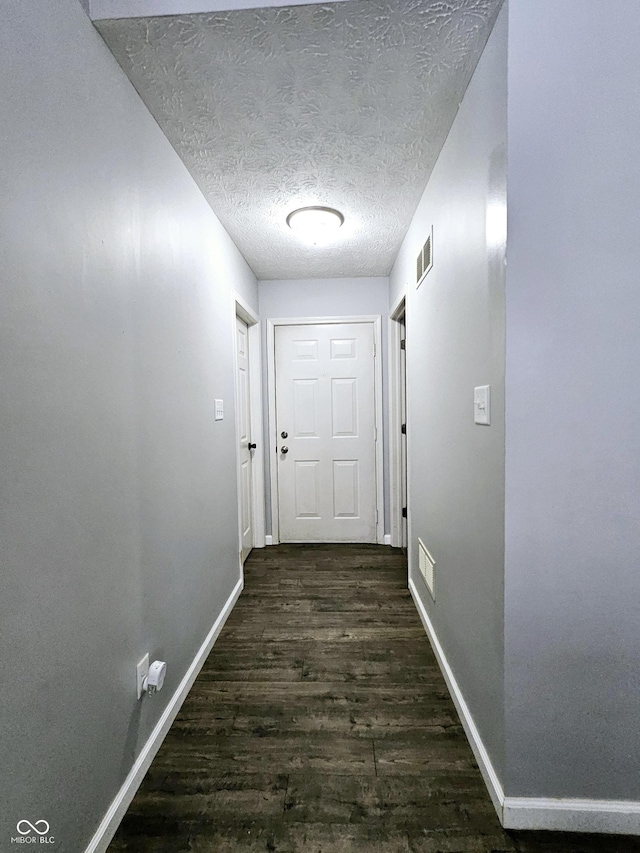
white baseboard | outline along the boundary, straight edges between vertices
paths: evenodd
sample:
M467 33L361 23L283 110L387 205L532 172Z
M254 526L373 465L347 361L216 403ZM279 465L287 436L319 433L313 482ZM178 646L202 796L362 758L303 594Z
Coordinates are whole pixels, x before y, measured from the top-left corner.
M466 703L437 637L435 630L412 579L409 579L409 588L460 717L464 729L482 774L494 807L504 828L518 830L537 830L640 835L640 801L591 800L567 798L561 799L512 797L506 796Z
M579 832L640 835L640 801L617 801L564 798L559 799L507 797L504 802L502 824L507 829L568 831Z
M473 752L482 774L494 807L501 821L504 801L505 797L502 786L478 731L472 716L440 644L433 626L412 579L409 579L409 588L420 617L428 636L457 710Z
M265 546L271 546L274 544L272 535L265 535ZM391 545L391 538L390 534L384 534L382 544L387 545ZM311 540L303 540L298 544L308 544ZM322 539L317 541L322 542ZM296 544L291 542L290 542L290 544Z
M243 589L243 580L241 576L210 631L139 755L86 849L85 853L105 853L134 796L195 680Z

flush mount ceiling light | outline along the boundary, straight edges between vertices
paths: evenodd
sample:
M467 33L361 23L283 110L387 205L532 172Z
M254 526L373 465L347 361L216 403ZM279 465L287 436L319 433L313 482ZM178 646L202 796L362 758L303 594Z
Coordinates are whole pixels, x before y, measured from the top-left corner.
M344 216L337 210L321 206L311 206L294 210L288 215L286 220L287 224L301 241L314 246L325 245L331 241L344 221Z

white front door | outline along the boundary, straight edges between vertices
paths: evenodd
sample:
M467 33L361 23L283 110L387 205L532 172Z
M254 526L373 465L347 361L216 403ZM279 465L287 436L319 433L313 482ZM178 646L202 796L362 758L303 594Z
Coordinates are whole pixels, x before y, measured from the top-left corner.
M252 461L250 427L251 422L250 411L249 359L248 346L248 326L242 319L236 316L236 387L239 476L239 507L241 550L241 558L243 563L253 546L252 483Z
M377 517L376 496L376 465L374 335L371 323L277 326L275 330L276 414L278 469L278 508L281 542L375 542Z

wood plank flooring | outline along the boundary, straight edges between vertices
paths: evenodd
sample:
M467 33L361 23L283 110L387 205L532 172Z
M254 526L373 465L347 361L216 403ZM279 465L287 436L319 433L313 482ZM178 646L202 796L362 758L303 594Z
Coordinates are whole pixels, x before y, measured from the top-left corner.
M254 551L245 565L245 588L109 848L109 853L438 853L629 853L640 850L640 840L633 838L546 833L505 832L501 828L406 586L406 564L401 552L384 546L280 546Z

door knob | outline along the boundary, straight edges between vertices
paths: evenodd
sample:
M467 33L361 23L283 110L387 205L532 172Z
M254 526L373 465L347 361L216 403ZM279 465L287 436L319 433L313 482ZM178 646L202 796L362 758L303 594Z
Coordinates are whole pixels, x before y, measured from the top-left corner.
M252 450L256 449L257 445L256 443L248 443L248 449L251 450Z
M282 431L281 434L281 438L284 439L288 438L288 432L284 431Z
M289 450L287 446L282 446L281 449L281 453L283 454L287 454Z

